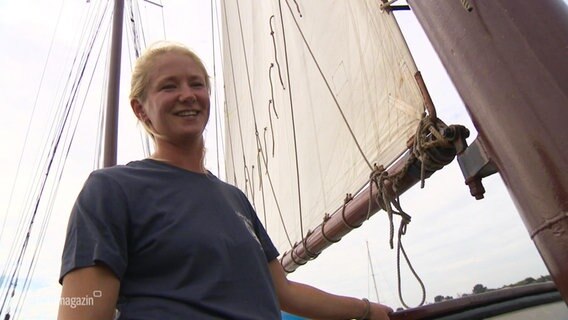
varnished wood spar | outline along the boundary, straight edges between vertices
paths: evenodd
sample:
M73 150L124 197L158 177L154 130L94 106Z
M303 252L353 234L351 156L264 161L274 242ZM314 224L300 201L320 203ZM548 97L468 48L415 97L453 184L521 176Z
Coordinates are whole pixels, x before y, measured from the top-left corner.
M117 159L117 146L118 124L118 112L119 100L120 78L121 58L124 0L115 0L114 3L111 51L110 57L108 85L106 113L104 142L104 152L103 167L115 166Z
M379 204L375 200L379 191L373 186L372 194L370 194L369 186L345 204L345 208L340 208L328 217L330 218L316 227L313 231L306 235L304 241L299 243L291 250L284 253L281 262L284 268L288 272L292 272L299 266L304 264L333 243L338 241L355 227L360 225L367 219L369 211L369 202L371 206L370 217L380 209ZM397 189L398 195L400 195L421 180L421 164L416 158L406 171L405 175L401 177L397 185ZM405 165L411 156L407 153L386 170L389 176L398 176L401 171L403 173ZM446 165L455 157L455 149L448 149L438 148L436 153ZM425 170L425 177L429 177L435 171Z
M418 71L415 75L415 80L416 80L420 90L421 94L422 95L425 107L428 112L429 116L433 119L437 119L437 113L430 95L428 91L425 83L423 79L420 71Z
M565 302L568 302L568 86L568 64L567 60L568 34L568 7L562 0L541 0L537 2L508 0L477 1L466 3L456 0L418 1L408 0L410 5L434 47L465 104L488 154L497 167L518 209L519 213Z

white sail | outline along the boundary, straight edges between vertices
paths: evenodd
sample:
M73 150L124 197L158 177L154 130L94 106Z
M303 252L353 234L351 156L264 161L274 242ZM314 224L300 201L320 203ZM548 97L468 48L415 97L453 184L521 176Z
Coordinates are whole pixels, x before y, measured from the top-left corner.
M355 193L367 183L373 165L388 165L406 149L406 142L414 134L424 108L421 95L414 76L417 70L393 15L380 10L379 1L325 1L321 0L299 1L281 1L226 0L222 2L224 75L226 104L226 157L227 179L246 192L279 250L283 251L302 238L309 229L321 223L324 214L334 211L343 204L346 193Z

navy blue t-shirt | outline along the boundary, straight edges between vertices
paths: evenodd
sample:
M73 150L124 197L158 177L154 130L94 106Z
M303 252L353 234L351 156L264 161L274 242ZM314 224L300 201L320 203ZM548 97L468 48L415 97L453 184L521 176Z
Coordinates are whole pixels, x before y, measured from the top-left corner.
M114 272L120 281L118 308L123 319L280 319L280 312L268 265L278 254L250 203L240 190L221 181L211 174L199 174L150 159L95 171L90 175L76 201L69 222L63 256L60 280L73 269L104 263Z

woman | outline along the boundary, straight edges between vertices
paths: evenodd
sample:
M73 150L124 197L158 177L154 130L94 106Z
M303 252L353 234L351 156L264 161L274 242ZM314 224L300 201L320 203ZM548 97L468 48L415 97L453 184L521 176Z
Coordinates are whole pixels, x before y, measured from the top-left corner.
M280 319L280 309L303 316L326 319L387 319L391 308L364 300L332 295L308 286L287 280L285 272L277 259L278 253L243 193L219 180L204 168L204 149L203 132L209 117L210 107L209 95L210 89L209 77L201 60L192 52L181 45L167 43L149 49L137 62L132 78L130 99L133 111L155 142L155 151L150 158L96 171L91 174L77 199L70 218L65 246L60 280L63 285L61 301L69 301L75 297L88 297L86 305L60 304L59 319L112 319L116 309L122 319Z

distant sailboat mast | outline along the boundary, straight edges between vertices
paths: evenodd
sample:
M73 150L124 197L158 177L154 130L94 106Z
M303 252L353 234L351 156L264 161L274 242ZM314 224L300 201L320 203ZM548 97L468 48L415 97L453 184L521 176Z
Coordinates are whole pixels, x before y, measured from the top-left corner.
M375 277L374 270L372 262L368 241L366 241L366 246L368 258L369 266L371 275L373 282L374 289L376 296L376 301L379 302L380 302L378 290L378 288Z

